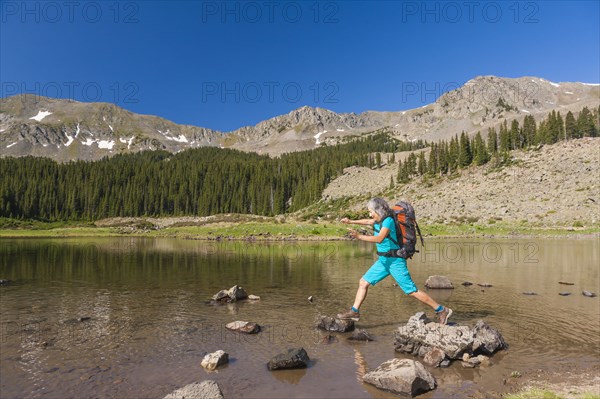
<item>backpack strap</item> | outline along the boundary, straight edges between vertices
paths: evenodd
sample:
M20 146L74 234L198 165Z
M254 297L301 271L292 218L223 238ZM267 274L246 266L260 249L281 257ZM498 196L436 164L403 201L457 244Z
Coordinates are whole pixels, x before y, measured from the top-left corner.
M402 236L401 231L399 228L396 217L392 216L387 216L392 218L393 219L396 231L397 240L394 239L391 234L391 230L387 237L388 238L396 245L400 248L404 247L398 242L402 242ZM374 227L374 231L379 234L380 229L376 228L375 229L375 224ZM382 225L383 223L383 219L379 224Z
M423 246L425 246L423 237L422 236L419 226L416 220L414 221L415 223L416 229L420 239L422 247Z

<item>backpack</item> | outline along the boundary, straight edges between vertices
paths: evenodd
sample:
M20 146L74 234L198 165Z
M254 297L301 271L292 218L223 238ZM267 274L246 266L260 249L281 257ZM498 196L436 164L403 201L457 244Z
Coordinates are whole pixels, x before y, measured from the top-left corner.
M394 219L396 226L397 240L390 236L390 239L401 248L399 251L399 258L411 259L415 252L419 252L416 248L417 236L417 232L420 238L421 244L424 247L424 241L420 231L420 229L416 220L414 208L407 202L403 201L399 201L391 208L394 213Z

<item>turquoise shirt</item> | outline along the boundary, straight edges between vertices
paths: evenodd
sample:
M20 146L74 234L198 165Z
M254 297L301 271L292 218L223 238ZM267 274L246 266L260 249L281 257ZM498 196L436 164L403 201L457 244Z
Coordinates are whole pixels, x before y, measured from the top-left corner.
M399 249L399 246L394 243L390 238L390 236L394 238L394 240L398 241L396 234L396 225L391 217L387 217L382 223L374 223L374 234L376 237L379 233L382 227L386 227L390 230L388 234L384 240L380 243L376 243L377 251L380 252L386 252L393 249Z

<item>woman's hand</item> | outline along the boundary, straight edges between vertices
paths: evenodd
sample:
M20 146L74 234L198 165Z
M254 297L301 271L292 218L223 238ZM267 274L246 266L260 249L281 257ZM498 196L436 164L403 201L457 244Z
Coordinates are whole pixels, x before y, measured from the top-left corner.
M348 218L343 218L342 217L341 222L345 224L349 224L350 223L350 219Z
M348 229L350 236L354 239L358 239L359 235L360 235L356 230L352 229Z

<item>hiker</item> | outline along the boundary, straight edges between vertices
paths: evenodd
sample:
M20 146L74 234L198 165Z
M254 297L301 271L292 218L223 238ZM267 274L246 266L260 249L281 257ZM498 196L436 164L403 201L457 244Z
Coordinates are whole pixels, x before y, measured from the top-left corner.
M405 293L432 307L438 316L439 322L444 325L452 314L452 310L439 304L423 291L418 290L409 273L405 258L388 256L393 250L399 249L398 240L390 237L396 237L396 224L394 220L395 214L383 198L372 198L367 205L371 219L351 220L347 218L342 218L341 223L374 226L374 236L362 235L353 229L349 229L352 237L359 240L376 243L379 258L360 279L354 303L350 310L337 315L337 318L358 321L360 317L359 309L366 297L369 287L376 284L391 274Z

